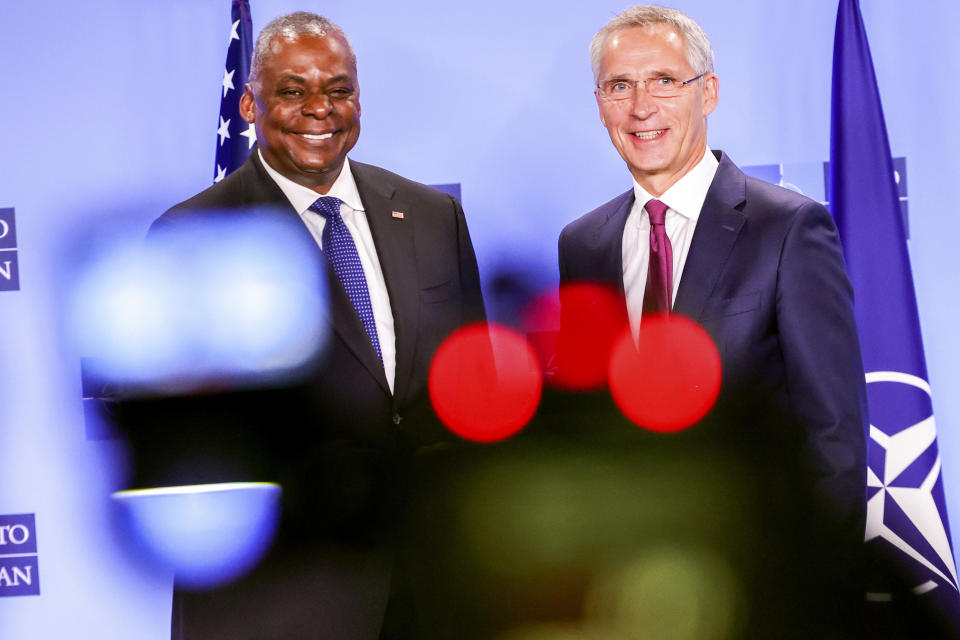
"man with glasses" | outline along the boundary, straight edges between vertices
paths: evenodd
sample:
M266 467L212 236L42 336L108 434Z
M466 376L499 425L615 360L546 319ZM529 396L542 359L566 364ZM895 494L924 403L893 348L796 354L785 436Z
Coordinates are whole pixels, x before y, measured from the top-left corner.
M724 445L735 442L756 452L747 467L765 467L766 478L778 481L793 468L800 470L795 486L809 492L817 515L851 544L862 538L865 515L865 387L849 284L835 226L825 207L794 192L745 176L727 155L707 147L707 117L718 104L719 83L708 38L692 19L678 11L657 6L635 6L618 15L599 31L589 46L600 118L633 178L632 188L565 227L558 242L561 282L588 281L609 285L624 296L626 318L635 337L649 314L682 314L700 323L714 339L722 361L723 382L720 398L708 420L690 431L712 433Z

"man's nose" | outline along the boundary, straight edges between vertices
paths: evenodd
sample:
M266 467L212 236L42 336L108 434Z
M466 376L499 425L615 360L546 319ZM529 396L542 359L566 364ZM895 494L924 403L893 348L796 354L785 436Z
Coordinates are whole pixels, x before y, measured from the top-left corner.
M327 95L322 93L307 96L304 101L301 110L303 114L319 118L325 118L332 110L332 101Z
M644 83L638 82L634 89L631 108L633 114L640 118L646 118L658 111L659 102L648 92Z

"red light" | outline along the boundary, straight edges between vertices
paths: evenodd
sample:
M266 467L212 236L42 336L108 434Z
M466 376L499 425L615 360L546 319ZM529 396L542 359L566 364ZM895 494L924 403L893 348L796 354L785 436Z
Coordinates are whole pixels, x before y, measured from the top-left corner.
M675 432L690 426L705 416L715 403L721 384L721 360L712 339L702 327L686 317L675 315L648 316L643 318L636 349L629 331L624 332L613 347L609 370L610 388L615 402L629 419L640 426L659 432Z
M622 297L612 287L587 283L572 283L560 287L559 299L562 310L562 321L556 344L556 370L551 382L559 387L572 390L587 390L601 388L606 385L611 348L626 324L625 308Z
M557 289L553 289L537 296L523 308L521 319L521 325L529 344L537 356L541 369L546 375L545 379L549 382L556 365L556 344L560 326L560 303Z
M463 438L478 442L493 442L509 437L522 429L533 416L541 396L541 371L535 354L521 335L503 326L492 324L473 324L452 333L436 351L429 374L429 392L436 414L452 432Z

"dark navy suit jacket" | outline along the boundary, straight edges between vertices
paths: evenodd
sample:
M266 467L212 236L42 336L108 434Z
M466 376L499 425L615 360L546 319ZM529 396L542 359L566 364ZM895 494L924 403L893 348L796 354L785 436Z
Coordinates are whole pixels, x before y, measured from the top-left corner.
M714 338L722 359L723 383L718 408L734 403L757 412L780 411L787 421L772 421L779 428L792 423L798 433L783 435L797 445L800 460L820 504L854 536L862 536L865 508L866 451L865 438L867 422L864 379L852 303L852 289L845 272L836 226L827 210L820 204L794 192L747 176L725 155L718 151L719 166L701 210L672 310L699 322ZM635 199L632 189L568 225L558 239L561 282L590 281L610 284L623 294L621 245L625 223ZM769 416L752 414L750 419L763 426Z

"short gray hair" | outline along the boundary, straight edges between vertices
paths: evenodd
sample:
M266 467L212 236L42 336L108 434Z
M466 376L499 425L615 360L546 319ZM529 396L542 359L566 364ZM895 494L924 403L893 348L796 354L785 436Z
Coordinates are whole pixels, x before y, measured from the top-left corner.
M686 47L686 59L697 74L712 73L714 69L714 56L708 37L697 23L691 18L678 10L656 5L637 5L627 9L608 22L594 37L590 45L590 57L595 82L599 81L601 60L607 39L616 32L633 27L644 27L663 24L671 28L685 39Z
M340 36L346 43L352 65L356 70L356 56L344 31L337 25L325 17L313 13L301 11L280 16L274 19L264 27L258 36L254 47L249 77L249 83L255 84L265 60L270 54L271 46L276 37L292 40L305 35L324 37L331 33Z

